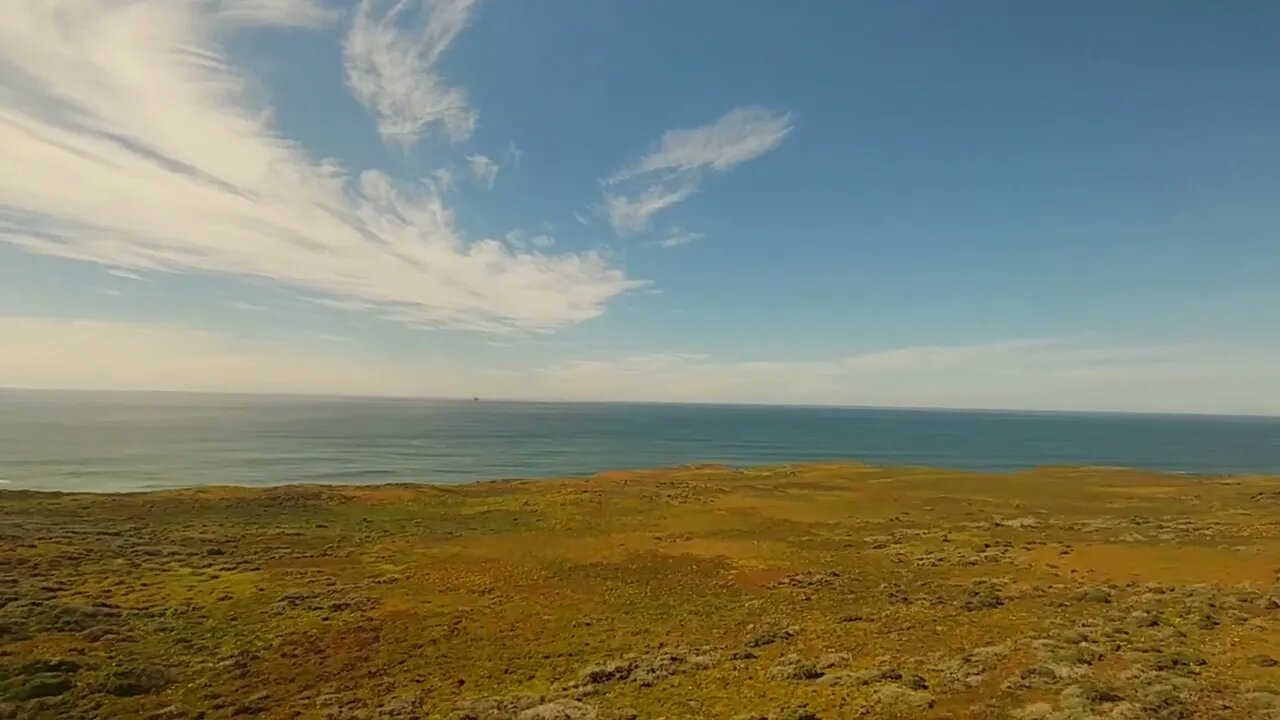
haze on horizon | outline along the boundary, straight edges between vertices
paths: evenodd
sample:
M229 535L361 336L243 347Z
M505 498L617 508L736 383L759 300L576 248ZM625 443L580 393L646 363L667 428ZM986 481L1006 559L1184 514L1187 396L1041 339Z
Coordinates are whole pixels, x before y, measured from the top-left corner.
M12 0L0 30L0 387L1030 409L1280 414L1280 176L1279 4L1145 9L1095 1L1056 6L818 2L800 14L765 4L535 3L489 0Z

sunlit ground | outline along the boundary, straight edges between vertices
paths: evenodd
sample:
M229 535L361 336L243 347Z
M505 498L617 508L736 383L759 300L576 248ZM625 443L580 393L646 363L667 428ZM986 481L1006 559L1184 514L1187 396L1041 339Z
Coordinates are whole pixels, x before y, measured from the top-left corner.
M986 718L1280 718L1280 478L1196 478L1104 469L1051 469L1010 476L844 464L738 470L710 467L616 473L580 480L490 483L448 488L426 486L227 488L120 495L0 494L0 718L130 717L413 718L497 719L963 717Z

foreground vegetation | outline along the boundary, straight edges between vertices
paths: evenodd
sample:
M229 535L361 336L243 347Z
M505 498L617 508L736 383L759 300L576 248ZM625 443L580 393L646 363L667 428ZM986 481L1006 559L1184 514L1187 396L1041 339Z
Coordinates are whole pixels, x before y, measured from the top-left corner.
M838 464L739 470L715 466L612 474L577 480L431 486L223 488L117 495L0 493L0 718L450 718L456 720L604 720L628 718L995 718L1081 720L1092 718L1280 718L1280 478L1185 478L1107 469L1048 469L1009 476Z

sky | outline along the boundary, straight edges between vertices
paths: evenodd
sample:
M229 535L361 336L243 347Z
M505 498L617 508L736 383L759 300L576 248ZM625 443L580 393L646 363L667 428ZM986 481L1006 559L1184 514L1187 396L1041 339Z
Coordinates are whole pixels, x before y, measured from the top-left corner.
M1280 42L1280 3L1207 3L843 2L411 0L7 0L0 30L0 387L130 389L462 397L1280 414Z

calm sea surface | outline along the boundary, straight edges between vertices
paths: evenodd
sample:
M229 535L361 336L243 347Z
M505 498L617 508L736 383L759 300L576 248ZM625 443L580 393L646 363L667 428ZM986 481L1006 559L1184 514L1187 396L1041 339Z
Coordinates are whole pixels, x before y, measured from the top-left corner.
M1198 473L1280 473L1280 419L1266 418L678 405L576 404L294 398L176 394L0 391L0 486L7 488L112 491L215 484L266 485L305 482L344 483L424 482L453 483L484 479L585 474L600 470L714 462L742 465L850 458L880 464L1007 470L1047 464L1134 466Z

